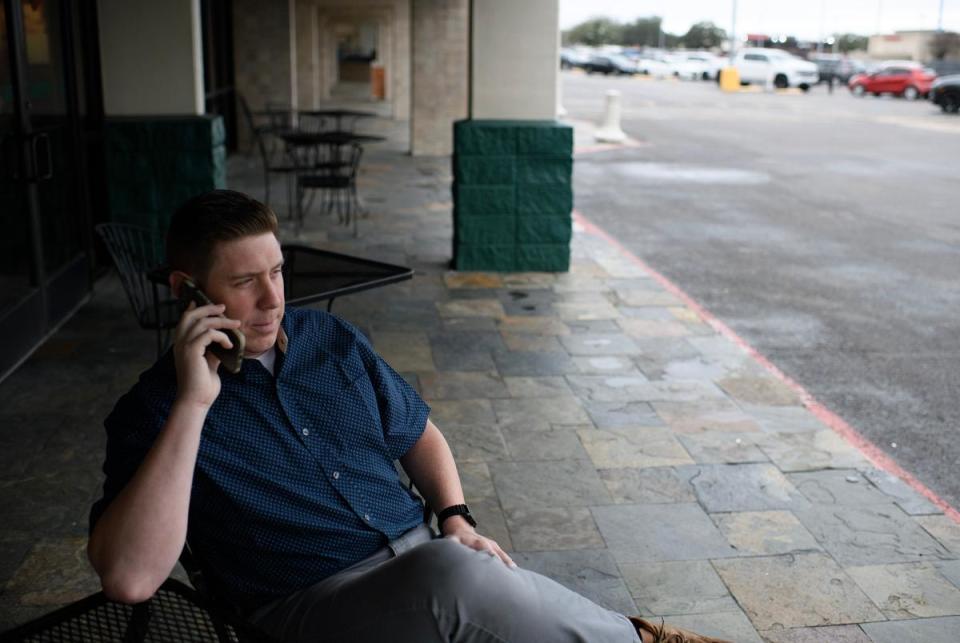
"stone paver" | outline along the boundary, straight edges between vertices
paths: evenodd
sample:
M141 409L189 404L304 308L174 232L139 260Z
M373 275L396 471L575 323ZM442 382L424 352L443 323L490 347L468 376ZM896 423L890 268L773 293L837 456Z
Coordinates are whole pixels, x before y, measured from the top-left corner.
M735 433L705 432L700 434L679 435L678 438L695 462L699 464L725 464L758 463L765 462L769 459L756 443L756 435L752 433Z
M495 372L459 372L448 371L440 373L433 372L419 374L419 380L422 393L425 399L440 400L474 399L478 397L489 398L501 398L510 396L508 390L501 377Z
M373 335L374 347L394 370L403 371L434 371L434 363L430 343L425 333L412 333L378 332Z
M505 429L503 433L511 459L517 461L543 461L581 459L588 459L589 457L578 436L576 428L558 428L545 431L528 431L513 429Z
M885 618L857 585L829 556L818 553L721 560L713 561L714 567L754 625L759 630L805 626L832 625L880 620Z
M703 614L681 615L669 615L667 620L671 623L698 633L740 643L761 643L762 639L758 635L751 623L741 610Z
M912 515L935 514L940 513L939 509L932 503L894 475L871 467L862 472L879 490L895 499L896 504L907 513Z
M960 590L944 578L931 563L906 563L905 564L849 567L845 570L881 610L888 619L899 619L956 615L960 614Z
M565 349L572 355L577 356L628 355L638 351L636 343L628 336L620 334L582 334L561 337L560 341Z
M843 469L867 467L867 461L858 451L837 434L832 431L824 429L819 431L790 433L767 434L759 440L760 446L770 459L784 472L803 471L828 468Z
M876 623L866 623L861 626L873 643L957 643L957 634L960 630L960 616Z
M777 468L769 464L742 464L738 465L699 465L691 480L700 503L710 512L748 511L770 509L791 509L808 504L803 497Z
M496 424L451 424L444 425L443 434L455 457L458 462L478 462L508 459L508 452L503 433Z
M641 614L698 614L739 609L735 602L708 560L686 561L627 563L619 565L625 581Z
M502 379L511 397L520 398L532 397L536 398L568 396L573 393L563 377L553 377L507 377Z
M768 643L823 643L828 641L832 643L871 643L871 641L858 625L843 625L841 626L830 626L768 630L760 633Z
M821 471L787 474L787 479L808 499L815 504L834 505L849 505L853 506L890 503L894 500L881 492L855 470L827 470Z
M931 515L929 516L918 516L915 519L924 529L941 543L956 556L960 556L960 526L945 515Z
M737 555L735 551L699 506L692 503L675 503L671 504L646 504L605 506L593 507L592 511L599 529L610 550L618 561L623 563L657 561L694 560Z
M582 506L611 503L612 499L596 471L588 462L581 460L568 460L545 462L501 462L489 463L498 495L504 508L509 509L533 506L549 507Z
M662 424L662 421L654 411L649 403L636 401L603 402L593 401L586 401L584 406L594 424L601 429L617 428L627 426L656 426Z
M693 460L669 430L661 427L622 427L613 429L584 429L577 432L594 465L599 469L659 467L693 464Z
M790 511L751 511L749 512L719 513L710 515L730 544L744 555L772 555L821 549L818 543Z
M505 511L507 525L515 548L520 551L550 551L600 548L605 546L604 539L598 530L590 510L585 507L547 507L531 504L529 507L516 507Z
M688 476L680 475L673 467L653 467L641 469L633 468L603 469L598 472L615 503L635 504L674 503L696 502L696 498Z
M864 565L954 558L946 549L896 506L892 505L870 505L861 507L828 505L814 505L794 510L795 514L827 552L843 565Z
M795 406L799 404L799 397L795 391L770 375L763 377L739 376L726 377L718 381L718 385L732 397L737 400L749 404L762 404L774 406Z
M576 397L570 395L541 398L526 398L493 400L493 407L501 425L512 428L523 429L544 423L573 424L589 424L590 420L586 412Z

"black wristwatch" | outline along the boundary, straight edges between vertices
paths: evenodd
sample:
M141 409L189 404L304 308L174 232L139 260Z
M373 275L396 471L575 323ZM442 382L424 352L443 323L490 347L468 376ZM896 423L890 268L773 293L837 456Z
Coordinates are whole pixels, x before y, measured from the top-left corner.
M443 524L445 520L453 516L461 516L474 528L478 525L472 516L466 504L459 504L445 508L437 514L437 525L440 532L443 533Z

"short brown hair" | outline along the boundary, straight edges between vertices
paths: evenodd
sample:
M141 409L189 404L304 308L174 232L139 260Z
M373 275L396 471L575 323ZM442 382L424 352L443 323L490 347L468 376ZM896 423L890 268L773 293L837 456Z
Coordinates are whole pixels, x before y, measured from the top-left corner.
M214 247L217 243L270 232L278 238L278 219L272 209L255 199L238 191L219 189L192 198L179 207L172 216L167 235L166 248L167 260L171 269L183 271L203 281L212 265Z

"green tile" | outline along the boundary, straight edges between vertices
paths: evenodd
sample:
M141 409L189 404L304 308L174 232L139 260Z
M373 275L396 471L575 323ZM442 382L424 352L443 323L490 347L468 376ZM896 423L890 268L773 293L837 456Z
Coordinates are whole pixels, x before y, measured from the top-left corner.
M518 157L516 161L516 174L518 183L523 184L571 185L573 159L569 157L542 157L528 156L526 157Z
M454 150L456 155L501 156L510 156L516 153L516 128L509 125L505 126L501 124L493 125L483 122L463 120L454 123Z
M518 244L568 244L572 236L572 222L569 214L555 216L531 216L517 217L516 238Z
M550 244L548 245L521 245L517 247L515 270L520 271L533 271L556 272L569 270L570 256L569 246L565 244Z
M559 123L555 123L551 126L531 126L519 128L516 135L516 149L518 155L536 155L571 156L573 147L573 128Z
M455 265L457 270L508 271L514 271L516 263L515 259L516 249L514 245L492 246L459 244L455 249Z
M506 215L515 213L514 196L514 188L510 186L473 186L456 184L454 191L454 206L457 217L464 217L494 215Z
M515 156L491 156L487 157L475 156L461 156L455 158L455 179L459 184L468 185L512 185L515 181Z
M457 219L455 235L458 243L473 245L514 245L516 241L516 218L513 214L508 216L489 216Z
M520 215L534 215L549 216L572 211L573 205L572 188L568 185L536 185L527 184L516 186L516 213Z

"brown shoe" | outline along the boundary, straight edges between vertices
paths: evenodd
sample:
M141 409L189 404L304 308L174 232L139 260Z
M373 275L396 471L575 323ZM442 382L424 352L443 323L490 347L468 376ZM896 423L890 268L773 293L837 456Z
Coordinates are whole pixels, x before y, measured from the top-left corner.
M662 619L659 626L639 617L628 617L636 629L638 635L643 639L641 632L647 632L653 636L653 643L733 643L730 641L704 636L665 624Z

